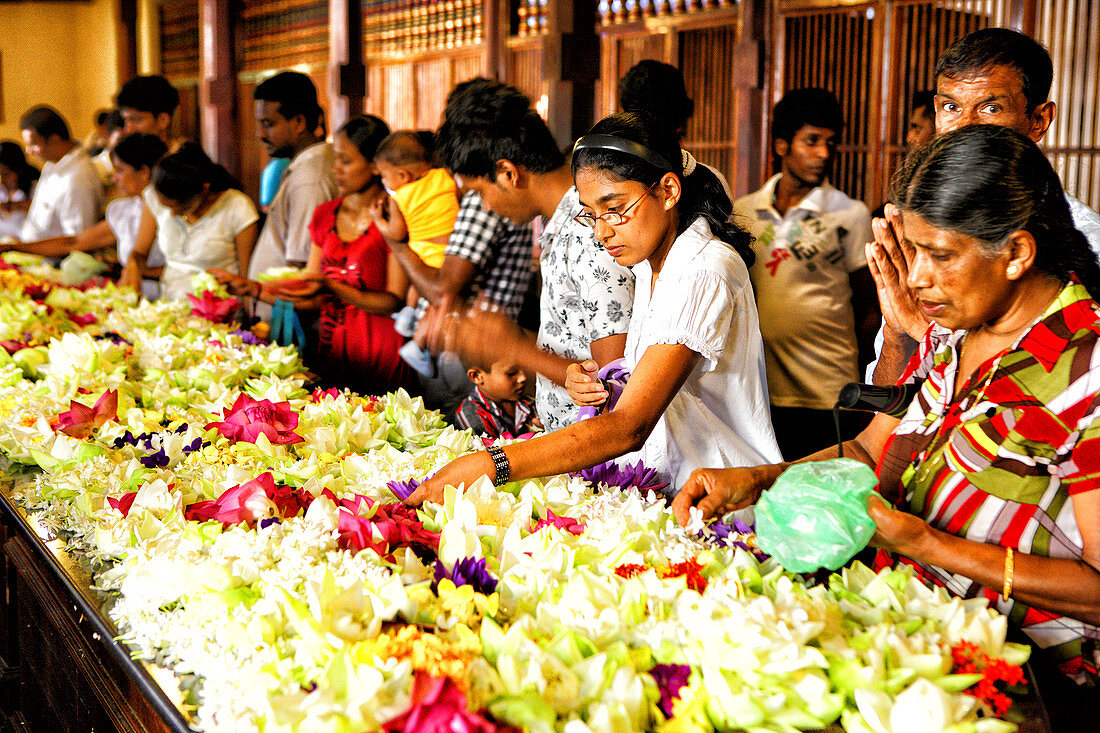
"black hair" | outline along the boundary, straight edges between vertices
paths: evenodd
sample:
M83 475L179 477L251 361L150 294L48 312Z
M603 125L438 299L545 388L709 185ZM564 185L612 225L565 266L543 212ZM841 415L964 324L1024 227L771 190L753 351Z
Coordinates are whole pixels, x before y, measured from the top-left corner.
M94 123L97 127L106 125L113 109L101 109L96 112L94 116Z
M694 103L687 93L682 72L674 66L659 61L647 59L637 63L623 76L618 85L620 105L623 111L646 112L679 133L683 131L694 110Z
M211 160L197 143L186 142L176 152L161 159L154 168L152 179L155 190L166 199L180 203L189 202L202 193L204 185L208 185L210 191L216 193L231 189L240 190L241 184L224 168Z
M1029 114L1039 105L1047 101L1053 78L1053 68L1050 55L1042 45L1025 34L1006 28L986 28L971 33L956 40L943 52L936 64L934 78L938 80L941 76L953 79L970 76L997 66L1009 66L1020 74Z
M940 136L908 157L892 182L891 200L903 210L915 213L931 225L975 238L989 256L1000 252L1012 231L1028 231L1037 243L1035 269L1065 283L1075 273L1094 299L1100 297L1100 266L1084 235L1075 228L1061 182L1046 157L1030 139L1008 128L991 125L966 126Z
M115 158L136 170L146 167L153 169L160 160L166 155L168 150L167 146L159 136L145 133L134 133L122 137L111 150L111 155Z
M120 108L128 108L157 115L162 114L173 115L178 107L180 100L179 92L165 77L157 75L131 77L120 89L116 96L116 105Z
M432 165L435 146L434 132L428 131L397 131L386 137L378 146L374 158L384 160L394 166L405 166L424 163Z
M544 121L531 106L530 99L513 87L497 82L479 78L462 83L449 94L442 124L436 136L438 145L437 154L444 167L459 175L496 181L496 162L503 159L536 174L548 173L565 165L565 157Z
M253 95L255 100L278 103L278 113L288 121L299 115L304 117L307 129L314 133L322 123L323 111L318 102L316 87L308 75L299 72L283 71L265 80L256 87Z
M15 141L1 141L0 146L0 165L4 166L18 174L18 187L29 199L34 183L40 176L39 170L28 162L22 148Z
M121 111L117 109L113 109L108 112L104 125L106 127L108 134L112 133L117 130L122 130L125 126L125 121L122 116Z
M773 140L791 141L798 130L807 125L831 130L839 135L845 124L842 108L837 98L831 91L821 88L801 88L787 92L775 106L772 115L771 133Z
M910 112L918 110L923 110L922 115L926 119L934 121L935 117L935 103L934 99L935 93L929 90L914 92L911 102Z
M697 163L690 175L683 175L683 155L676 132L649 115L631 112L621 112L601 119L586 135L605 135L637 143L646 148L646 159L619 150L580 147L574 150L571 163L574 178L581 168L597 169L620 181L635 181L647 186L654 184L670 171L679 177L681 184L681 196L676 207L678 216L677 235L681 234L699 218L705 219L713 235L734 248L750 268L756 258L752 249L752 237L743 229L730 221L733 205L715 174L703 165ZM667 163L657 166L658 159Z
M374 115L359 115L350 119L338 130L338 134L343 134L359 151L362 156L369 161L374 158L381 142L389 136L390 131L386 122Z
M46 105L38 105L25 112L20 120L20 130L33 130L46 141L53 135L57 135L63 141L71 140L70 130L63 117L54 109Z

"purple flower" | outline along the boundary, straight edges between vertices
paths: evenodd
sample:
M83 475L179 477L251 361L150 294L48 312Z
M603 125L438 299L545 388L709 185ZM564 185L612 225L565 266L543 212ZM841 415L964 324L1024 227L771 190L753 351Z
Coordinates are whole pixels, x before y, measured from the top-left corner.
M139 458L140 463L147 468L163 468L168 466L170 460L163 447L150 455Z
M92 337L96 340L108 340L116 344L132 345L132 343L117 333L112 331Z
M434 579L431 585L432 592L437 593L439 583L444 579L450 579L456 586L471 585L476 592L488 595L494 592L497 586L497 581L488 572L485 559L469 557L457 561L451 571L447 571L446 566L437 559L434 566Z
M422 479L413 479L405 481L390 481L387 485L390 490L403 501L408 499L411 494L417 489L422 482Z
M732 525L717 520L696 534L699 538L710 541L719 546L740 548L752 554L760 562L770 557L755 544L755 527L735 518Z
M679 699L682 688L687 685L691 672L690 666L677 664L656 664L649 672L657 683L660 693L659 707L668 719L672 717L674 702Z
M118 449L128 445L132 446L137 445L141 437L136 437L128 430L126 430L123 435L116 438L112 443L112 447Z
M189 444L183 448L183 452L194 452L200 450L203 446L203 442L201 437L197 437Z
M658 493L668 486L668 482L662 483L658 482L656 470L645 466L641 461L621 467L615 461L609 461L580 471L579 475L594 485L603 484L625 488L635 488L642 492L652 490Z
M269 517L271 518L261 519L259 525L260 529L263 529L273 524L282 524L281 520L276 517Z
M231 332L231 335L238 335L246 345L263 345L268 342L252 332L244 329L238 329Z

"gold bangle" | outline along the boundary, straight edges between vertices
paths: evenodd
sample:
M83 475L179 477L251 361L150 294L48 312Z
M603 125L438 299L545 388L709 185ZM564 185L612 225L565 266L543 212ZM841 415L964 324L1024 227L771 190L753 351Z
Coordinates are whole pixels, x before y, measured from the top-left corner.
M1011 595L1014 571L1014 560L1013 549L1010 547L1006 547L1006 552L1003 576L1003 581L1002 596L1003 600L1007 601Z

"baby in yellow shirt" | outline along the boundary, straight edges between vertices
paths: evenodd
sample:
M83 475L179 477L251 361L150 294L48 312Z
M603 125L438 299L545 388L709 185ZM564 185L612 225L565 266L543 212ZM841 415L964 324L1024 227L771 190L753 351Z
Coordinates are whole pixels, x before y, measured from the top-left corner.
M432 149L428 132L424 135L409 131L400 131L391 134L380 143L373 160L386 189L397 205L403 222L395 217L384 223L378 222L383 234L392 241L401 241L408 237L410 249L429 266L438 268L442 266L446 244L453 230L459 207L456 184L446 169L432 167Z

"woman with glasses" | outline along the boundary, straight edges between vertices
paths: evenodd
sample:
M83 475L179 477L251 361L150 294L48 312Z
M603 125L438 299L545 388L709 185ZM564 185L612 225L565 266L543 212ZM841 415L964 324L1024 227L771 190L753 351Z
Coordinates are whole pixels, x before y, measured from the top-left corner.
M673 496L695 468L716 463L727 467L760 465L780 456L770 422L761 336L747 267L752 260L749 235L729 221L732 205L715 176L681 148L674 133L632 113L619 113L601 121L573 147L572 168L583 211L576 220L593 228L596 241L620 264L632 268L636 278L633 312L623 362L630 375L613 409L605 408L609 393L594 375L594 361L570 366L567 384L577 404L602 408L596 416L536 439L463 456L442 469L409 498L411 504L440 499L444 485L467 484L485 474L499 485L509 480L557 474L588 467L632 452L669 482L668 494Z

